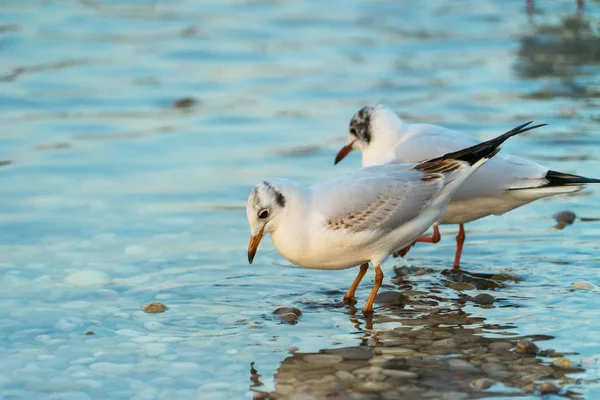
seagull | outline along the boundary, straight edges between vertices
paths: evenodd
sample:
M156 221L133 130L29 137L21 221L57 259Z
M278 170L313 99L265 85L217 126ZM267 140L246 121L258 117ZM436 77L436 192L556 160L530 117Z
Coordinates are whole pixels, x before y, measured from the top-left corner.
M381 264L393 253L409 246L440 217L455 193L466 179L499 151L499 146L510 137L543 125L530 126L530 122L519 126L494 139L420 163L380 165L363 168L328 181L307 187L290 180L280 178L264 180L253 188L249 196L246 210L251 234L248 249L248 262L252 263L261 240L265 234L270 234L275 247L282 256L298 266L315 269L338 270L360 266L360 271L344 297L344 303L355 304L355 291L371 263L375 270L375 283L363 310L364 315L372 313L374 300L383 279Z
M433 235L429 237L419 237L416 242L438 243L440 239L438 224L459 224L459 230L456 239L457 246L453 266L455 270L459 269L462 251L465 238L464 224L491 215L500 215L538 199L549 196L579 191L587 183L598 183L600 180L554 171L527 159L502 152L471 176L454 195L450 204L439 220L433 226ZM339 151L335 159L335 165L353 150L361 150L363 167L393 163L410 163L428 159L444 153L475 145L479 141L466 134L435 125L425 124L410 124L403 122L393 110L381 104L363 107L350 120L347 144ZM408 252L410 246L395 254L403 256Z

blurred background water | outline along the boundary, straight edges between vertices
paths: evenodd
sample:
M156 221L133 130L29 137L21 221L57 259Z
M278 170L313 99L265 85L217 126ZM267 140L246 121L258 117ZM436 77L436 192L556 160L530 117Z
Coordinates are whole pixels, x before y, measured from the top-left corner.
M314 271L293 267L275 252L269 240L264 241L253 265L247 265L246 250L249 234L244 207L250 188L264 177L283 176L308 184L360 167L359 153L334 168L333 156L344 143L350 116L365 104L382 102L394 108L406 121L436 123L486 139L529 119L550 124L505 144L505 150L537 160L556 170L598 177L600 149L600 2L586 0L583 14L577 14L576 1L536 1L536 10L527 14L525 1L335 1L265 0L260 1L40 0L5 0L0 2L0 272L0 399L135 399L252 398L250 364L255 361L265 392L276 388L275 372L290 354L364 344L374 333L338 303L357 271ZM561 230L554 229L553 213L567 209L583 217L600 217L598 189L591 187L581 193L542 200L501 217L491 217L468 225L463 268L479 272L516 274L521 280L491 294L501 299L493 309L464 305L464 310L490 324L510 325L512 335L548 335L543 346L574 353L573 361L589 360L568 387L587 399L600 398L598 290L570 291L573 282L599 284L600 222L578 222ZM451 266L455 243L453 227L444 227L440 244L416 246L407 256L411 264L440 271ZM296 306L304 313L295 325L281 324L270 313L280 306ZM146 314L139 308L150 301L161 301L170 308L164 314ZM395 289L392 266L403 261L387 261L385 289ZM370 272L357 293L360 305L367 296L373 279ZM372 327L379 331L403 325L392 320ZM443 296L456 299L459 293L442 287Z

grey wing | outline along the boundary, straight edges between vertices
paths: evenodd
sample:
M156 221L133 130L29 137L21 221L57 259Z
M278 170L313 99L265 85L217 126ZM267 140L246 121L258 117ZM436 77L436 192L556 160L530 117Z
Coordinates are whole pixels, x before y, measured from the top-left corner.
M390 231L408 222L418 216L444 185L445 179L442 174L428 174L412 171L402 171L398 173L386 174L382 176L362 176L322 188L314 188L318 199L315 203L321 205L319 210L322 214L329 229L336 230L344 229L357 232L381 230Z

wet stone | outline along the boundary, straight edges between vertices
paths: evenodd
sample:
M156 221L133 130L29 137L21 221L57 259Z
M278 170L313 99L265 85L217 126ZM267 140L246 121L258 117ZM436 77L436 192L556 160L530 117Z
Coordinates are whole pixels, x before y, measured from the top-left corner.
M183 98L176 100L173 104L173 108L184 109L190 108L193 106L197 104L197 102L194 98L188 97L183 97Z
M496 351L502 351L511 349L513 347L511 343L507 342L497 341L499 342L494 342L492 343L488 346L491 350Z
M554 365L560 368L569 369L573 368L573 362L567 358L561 357L562 358L555 359L553 362Z
M87 335L93 335L96 334L92 331L88 331L84 334Z
M276 316L276 319L283 323L292 324L290 325L296 324L298 320L302 314L301 310L293 307L281 307L274 310L272 314Z
M412 355L416 352L413 350L404 348L396 347L379 347L375 349L375 353L377 354L386 355L391 355L399 357Z
M460 359L451 359L449 360L448 361L448 368L451 370L459 371L472 372L477 372L480 370L474 366L470 363L464 360Z
M558 394L560 391L560 387L551 382L545 382L540 385L540 391L542 395L551 394Z
M401 379L413 379L418 378L418 374L414 372L409 371L395 370L389 369L385 369L381 371L381 374L394 378Z
M567 210L553 214L553 218L557 223L557 225L562 225L562 227L573 224L574 223L576 219L576 215L574 212Z
M594 285L588 282L582 281L584 282L577 282L572 285L573 290L574 289L581 290L592 290L594 287Z
M308 354L303 357L304 361L311 364L316 365L330 365L340 363L343 359L340 355L318 354Z
M484 363L481 368L488 374L490 374L501 371L505 371L506 369L504 365L499 363Z
M434 341L432 344L432 346L437 347L448 347L452 348L457 346L456 340L448 338L450 339L445 339Z
M346 371L340 370L341 371L337 371L335 374L337 378L344 382L353 382L357 380L357 379L355 375L351 373Z
M400 292L394 291L386 291L378 294L375 299L374 302L378 304L393 305L405 304L410 301L408 297L404 294Z
M373 357L373 353L371 349L367 347L347 347L343 348L329 349L325 351L326 354L330 354L340 356L347 360L368 360Z
M452 282L448 287L454 290L461 291L473 290L476 288L473 284L465 282Z
M168 308L168 307L162 303L158 302L150 302L143 306L142 309L145 313L162 313L169 309Z
M536 354L539 350L538 346L536 345L531 341L527 339L521 339L523 340L519 341L515 347L515 351L520 354Z
M480 294L472 298L472 301L478 304L483 305L490 305L494 303L496 299L492 296L484 293L485 294Z
M390 384L383 382L377 382L367 381L365 382L358 382L352 385L352 389L357 392L363 393L376 392L383 392L389 390L393 388Z
M476 389L481 390L485 390L489 388L495 384L493 380L485 378L480 378L472 381L471 386Z

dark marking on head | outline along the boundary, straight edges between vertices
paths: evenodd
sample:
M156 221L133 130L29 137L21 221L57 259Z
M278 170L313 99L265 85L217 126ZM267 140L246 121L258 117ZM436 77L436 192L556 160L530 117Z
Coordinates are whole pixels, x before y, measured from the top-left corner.
M280 207L284 207L286 203L286 200L282 193L278 191L267 181L263 181L263 183L267 189L273 196L274 197L276 202Z
M369 144L371 140L371 114L373 111L374 107L370 106L365 106L356 113L352 118L350 122L349 129L351 134L355 135L359 140L363 141L367 144Z

